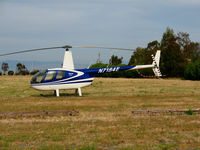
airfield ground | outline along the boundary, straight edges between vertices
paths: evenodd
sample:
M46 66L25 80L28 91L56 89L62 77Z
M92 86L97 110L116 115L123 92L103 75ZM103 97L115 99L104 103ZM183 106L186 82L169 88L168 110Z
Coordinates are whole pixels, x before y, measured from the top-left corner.
M187 81L179 79L166 79L162 80L154 79L148 79L96 78L91 86L82 89L83 97L77 97L73 95L74 90L61 91L61 98L54 97L52 91L48 91L44 92L35 90L29 87L29 81L31 76L0 76L0 112L5 114L0 116L0 149L39 149L43 150L48 149L80 149L84 150L101 149L124 149L122 150L140 149L200 149L200 114L195 114L191 115L185 114L146 114L133 114L132 110L179 110L200 109L200 81ZM68 111L76 112L75 114L65 113L51 113L52 112L61 112ZM40 115L26 115L29 111ZM14 116L8 114L15 114Z

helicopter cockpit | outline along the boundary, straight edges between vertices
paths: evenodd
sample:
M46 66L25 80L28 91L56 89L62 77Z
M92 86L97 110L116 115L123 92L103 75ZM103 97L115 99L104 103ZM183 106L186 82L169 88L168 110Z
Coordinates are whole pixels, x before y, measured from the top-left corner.
M32 84L44 83L56 80L59 80L65 78L65 71L61 71L61 70L56 71L50 70L51 71L46 70L45 71L41 71L34 75L31 81L31 85Z

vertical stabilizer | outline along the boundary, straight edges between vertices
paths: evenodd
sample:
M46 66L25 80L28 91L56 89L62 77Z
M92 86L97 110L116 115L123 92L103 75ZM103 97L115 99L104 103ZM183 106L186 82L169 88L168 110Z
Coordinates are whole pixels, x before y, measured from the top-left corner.
M156 77L158 77L158 78L162 76L161 72L159 68L160 60L160 56L161 52L159 49L156 53L155 58L152 54L153 64L152 62L153 66L154 64L153 71Z
M63 63L63 68L68 69L72 69L73 70L74 69L74 65L73 61L72 52L68 50L66 50L65 53Z
M160 61L160 57L161 51L159 49L156 53L155 57L155 61L157 65L157 67L159 67Z

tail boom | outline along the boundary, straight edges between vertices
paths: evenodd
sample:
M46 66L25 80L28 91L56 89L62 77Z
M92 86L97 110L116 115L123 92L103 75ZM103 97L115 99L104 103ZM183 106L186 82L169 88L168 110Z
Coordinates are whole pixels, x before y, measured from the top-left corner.
M95 74L109 73L112 72L124 71L129 70L137 70L141 69L152 68L153 71L156 77L161 77L162 75L159 68L160 55L160 51L156 51L158 52L156 54L154 59L154 56L152 56L153 62L152 64L143 65L129 66L112 67L99 68L85 69L78 69L78 71L83 71L83 72L91 74L93 76L95 76Z

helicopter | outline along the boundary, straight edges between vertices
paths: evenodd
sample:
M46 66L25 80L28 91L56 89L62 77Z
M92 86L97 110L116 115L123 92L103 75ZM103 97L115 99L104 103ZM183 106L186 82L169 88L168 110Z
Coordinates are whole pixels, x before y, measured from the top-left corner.
M72 53L69 49L74 48L98 48L103 49L120 50L124 50L133 51L133 49L119 48L106 47L90 46L76 46L64 45L66 46L51 47L35 49L31 49L27 50L12 52L4 54L1 54L0 56L4 56L22 53L30 52L34 51L38 51L54 49L65 49L64 57L63 61L62 68L55 68L49 69L42 71L40 71L33 76L30 82L30 86L35 89L38 90L52 90L54 91L56 96L59 97L60 95L59 90L66 89L75 89L75 93L79 95L80 96L82 96L81 88L84 87L91 85L94 79L95 75L104 73L113 72L132 70L135 70L148 68L152 68L152 69L154 73L157 78L160 78L162 75L160 71L159 66L161 51L159 50L158 49L155 55L151 55L153 60L152 64L142 65L129 66L111 67L100 68L84 69L75 69L73 60Z

